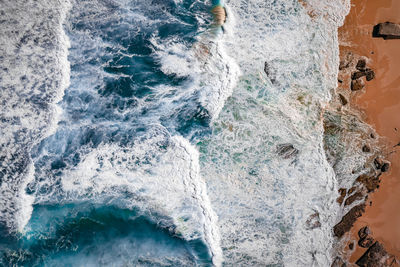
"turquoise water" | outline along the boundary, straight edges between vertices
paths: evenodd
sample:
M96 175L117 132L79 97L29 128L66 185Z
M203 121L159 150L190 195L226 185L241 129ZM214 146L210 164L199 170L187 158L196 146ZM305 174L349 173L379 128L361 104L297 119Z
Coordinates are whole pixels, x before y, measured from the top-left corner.
M335 200L338 182L323 150L323 133L322 112L337 81L338 51L337 29L347 11L348 1L307 1L316 15L313 19L297 0L212 1L208 0L103 0L39 1L27 0L22 2L5 1L6 14L1 29L8 40L2 58L7 66L2 69L7 75L0 75L3 93L0 98L10 112L2 111L0 123L4 132L0 140L7 149L0 151L0 265L9 266L330 266L334 241L331 231L339 208ZM216 4L226 7L227 19L223 27L214 27L211 10ZM317 212L321 227L314 229L307 228L307 220ZM287 156L279 152L281 147L291 147L296 151Z

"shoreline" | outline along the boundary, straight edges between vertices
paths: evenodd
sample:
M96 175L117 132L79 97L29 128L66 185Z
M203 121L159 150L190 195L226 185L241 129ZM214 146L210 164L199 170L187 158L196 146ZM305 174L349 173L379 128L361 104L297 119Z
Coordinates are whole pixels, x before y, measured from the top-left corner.
M357 220L347 236L346 249L345 253L352 265L368 250L357 245L359 229L368 226L374 241L378 241L388 253L400 260L400 228L396 227L400 224L400 212L397 207L400 202L400 186L400 147L396 146L400 141L400 92L400 75L398 71L400 67L400 40L386 40L372 37L373 28L376 24L388 21L400 24L400 1L392 0L373 1L351 0L352 6L343 26L339 28L340 54L341 59L350 53L359 58L365 58L368 67L374 71L375 77L370 81L365 82L365 87L359 91L350 92L349 102L350 108L359 111L363 120L374 128L377 134L382 138L383 152L383 157L391 162L389 171L378 175L380 182L377 190L367 195L365 211ZM350 84L346 83L342 86L349 88Z

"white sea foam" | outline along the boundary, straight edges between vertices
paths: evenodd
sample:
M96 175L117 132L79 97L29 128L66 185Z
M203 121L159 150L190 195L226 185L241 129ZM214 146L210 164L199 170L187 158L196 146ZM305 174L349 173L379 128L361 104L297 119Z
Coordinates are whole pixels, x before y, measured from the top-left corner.
M0 36L0 53L3 62L0 75L1 94L0 98L2 102L0 115L1 145L7 148L1 150L0 154L2 159L1 171L2 173L0 191L0 222L12 231L22 229L29 219L31 208L32 198L25 194L25 187L32 177L33 173L30 156L30 149L36 144L55 130L57 115L57 109L54 104L62 99L64 89L69 85L69 66L67 58L69 42L62 29L62 25L69 7L69 1L47 1L40 4L36 1L25 0L27 1L2 1Z
M339 208L336 202L337 182L334 171L326 159L323 143L322 111L330 96L330 91L336 88L338 57L337 27L341 24L348 11L348 1L320 2L308 2L309 7L318 9L319 15L313 18L308 15L306 9L296 1L232 1L227 1L233 14L237 18L233 38L227 39L227 52L238 63L243 74L214 126L214 134L200 147L205 153L202 157L201 174L206 178L210 199L219 220L224 257L227 265L254 266L275 265L294 266L330 266L333 242L332 228L336 221ZM277 154L277 145L291 143L300 153L286 160ZM322 226L312 229L307 224L307 220L316 213ZM267 64L269 76L263 72Z

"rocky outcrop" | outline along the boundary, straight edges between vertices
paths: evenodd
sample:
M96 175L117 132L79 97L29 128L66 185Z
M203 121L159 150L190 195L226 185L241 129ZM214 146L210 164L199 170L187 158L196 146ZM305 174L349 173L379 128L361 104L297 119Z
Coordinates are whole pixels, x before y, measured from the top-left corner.
M363 267L386 267L395 266L396 262L396 260L393 256L389 255L385 249L384 249L383 245L378 242L375 242L364 254L356 263L358 266Z
M379 184L380 182L379 176L363 174L356 179L356 183L357 182L361 184L367 189L368 193L375 191L375 189L379 188Z
M280 144L278 145L277 146L277 154L283 158L286 159L293 158L297 156L299 152L292 144Z
M340 238L351 229L357 219L357 218L361 217L361 216L365 210L365 204L361 204L352 208L347 214L343 216L342 220L336 225L334 227L334 232L335 236Z
M385 39L400 39L400 25L398 24L393 23L389 22L384 22L386 23L381 23L375 26L373 32L373 37L381 37Z

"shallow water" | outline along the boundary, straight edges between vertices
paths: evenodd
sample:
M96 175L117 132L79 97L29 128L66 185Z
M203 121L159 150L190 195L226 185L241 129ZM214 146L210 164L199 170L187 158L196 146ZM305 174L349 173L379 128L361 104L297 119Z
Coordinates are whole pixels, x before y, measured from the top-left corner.
M3 101L19 103L41 84L54 81L45 88L53 97L40 99L41 103L27 102L13 120L7 116L6 107L2 112L4 137L2 142L7 148L5 163L17 167L9 169L3 163L1 220L3 227L2 264L53 266L95 266L104 265L127 266L250 266L326 266L330 264L333 239L331 231L339 208L335 201L338 182L323 149L322 108L329 99L329 91L335 88L338 62L337 30L348 10L348 2L321 3L309 1L308 5L316 15L310 17L306 8L297 1L282 0L272 1L226 1L227 21L222 30L212 25L211 1L154 1L101 0L95 1L45 1L41 4L27 0L30 10L7 3L8 17L1 23L10 25L14 14L34 13L46 8L62 14L61 19L38 15L31 21L35 25L48 25L28 34L29 37L49 31L56 36L39 49L34 38L26 44L8 43L16 48L8 55L10 68L1 72L2 92L18 85L19 95L2 94ZM38 55L43 63L41 67L48 75L37 74L28 61L20 61L32 75L23 76L13 64L19 58L27 59ZM322 227L311 229L306 221L316 212ZM288 154L278 152L281 147L293 147L293 151ZM28 82L12 83L11 75ZM5 33L10 40L16 33L11 30ZM46 60L52 52L55 61ZM17 137L21 131L25 144ZM12 158L20 157L22 164Z

